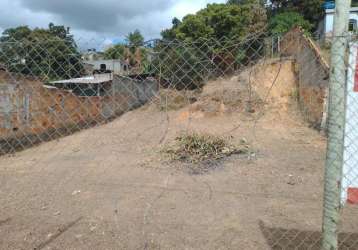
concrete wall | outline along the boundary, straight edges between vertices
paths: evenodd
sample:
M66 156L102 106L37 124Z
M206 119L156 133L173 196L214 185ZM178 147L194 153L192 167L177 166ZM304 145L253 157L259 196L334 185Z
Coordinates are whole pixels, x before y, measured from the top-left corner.
M113 91L114 95L120 94L122 95L134 97L130 101L130 106L136 107L137 106L142 105L157 94L159 87L157 81L153 78L147 78L144 80L137 80L124 76L115 75L113 79Z
M300 106L307 121L314 127L325 129L326 127L326 116L328 91L329 71L329 66L321 54L319 49L311 39L305 36L303 32L300 29L296 28L286 34L283 38L281 44L281 51L284 55L294 57L296 64L296 70L298 77L298 92Z
M84 61L85 64L92 65L94 70L100 70L101 68L101 64L105 64L106 65L106 69L111 71L115 74L121 74L125 73L130 69L125 70L124 67L125 65L122 64L121 60L94 60L92 61Z
M141 105L150 100L158 92L158 86L155 80L149 78L143 81L138 81L122 77L115 77L113 81L113 92L107 96L100 96L80 97L66 90L62 90L54 87L44 87L41 82L35 81L30 81L24 78L17 79L16 82L9 83L1 77L0 71L0 154L15 150L18 147L29 144L34 144L38 141L49 140L72 133L81 129L86 128L107 121Z
M325 15L324 22L324 32L323 36L327 39L331 39L331 38L333 34L334 18L335 11L333 10L327 10ZM350 11L349 19L355 20L358 21L358 9L356 8L352 8L351 13Z

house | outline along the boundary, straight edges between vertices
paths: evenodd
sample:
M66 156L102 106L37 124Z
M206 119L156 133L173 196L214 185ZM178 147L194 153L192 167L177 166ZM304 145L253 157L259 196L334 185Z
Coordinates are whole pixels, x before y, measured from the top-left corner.
M113 78L113 74L109 73L105 74L96 74L88 76L63 80L54 81L50 82L51 85L59 89L71 90L75 95L80 96L101 96L108 95L111 88Z
M123 76L110 73L103 73L101 74L96 74L82 77L63 80L52 81L45 87L53 87L64 90L69 91L77 96L88 97L95 96L99 97L124 95L131 98L134 103L144 103L154 96L158 90L159 86L157 81L151 74L131 75Z
M104 59L104 54L103 52L99 52L95 49L88 49L87 52L83 53L82 56L82 60L89 61L100 60Z
M332 37L333 33L334 19L335 10L335 6L334 2L326 2L323 6L325 10L324 19L320 22L318 30L319 39L325 42L329 42ZM349 20L349 31L354 34L357 30L358 16L358 7L351 7L350 11Z
M102 72L110 72L117 75L128 75L130 66L128 62L124 60L118 60L115 59L111 60L87 60L83 62L86 66L87 72L90 67L93 71Z

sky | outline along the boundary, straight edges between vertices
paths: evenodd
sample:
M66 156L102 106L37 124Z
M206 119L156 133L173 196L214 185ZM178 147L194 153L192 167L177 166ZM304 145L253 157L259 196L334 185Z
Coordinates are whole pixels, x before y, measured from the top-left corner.
M0 32L7 28L14 27L21 25L27 25L31 27L47 27L50 22L67 26L71 28L71 33L75 35L76 40L81 40L84 42L98 41L102 39L104 44L110 44L114 42L123 40L126 34L136 29L140 30L147 40L159 37L162 30L171 26L171 20L175 17L181 18L187 14L196 12L210 3L223 3L227 0L0 0Z

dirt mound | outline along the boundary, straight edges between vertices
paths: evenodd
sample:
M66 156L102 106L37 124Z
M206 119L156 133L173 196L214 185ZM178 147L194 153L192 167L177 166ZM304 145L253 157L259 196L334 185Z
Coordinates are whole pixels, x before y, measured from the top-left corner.
M254 112L254 110L258 109L262 103L261 99L255 92L251 92L247 81L237 76L226 79L221 79L214 81L210 82L204 87L203 91L195 104L190 108L194 112L203 112L207 115L216 115L225 113L240 112Z
M282 109L282 111L287 111L291 104L297 101L297 79L294 62L289 59L284 60L278 60L264 61L256 65L251 69L249 70L251 74L251 80L250 80L253 89L264 101L268 105ZM245 75L249 72L244 72Z
M297 103L297 83L296 74L294 70L294 64L292 60L284 60L282 61L265 61L243 71L238 75L209 82L204 86L200 94L196 93L195 98L191 98L196 102L185 101L186 105L182 105L182 111L179 116L179 120L182 120L194 118L213 117L225 114L240 114L252 116L253 118L262 116L262 114L270 109L270 116L290 119L293 114L299 114ZM177 96L185 96L186 94L177 93Z

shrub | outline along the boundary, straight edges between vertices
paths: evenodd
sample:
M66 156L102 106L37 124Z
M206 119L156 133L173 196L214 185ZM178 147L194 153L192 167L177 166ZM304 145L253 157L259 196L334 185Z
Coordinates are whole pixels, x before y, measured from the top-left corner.
M313 27L313 26L309 21L305 20L303 16L296 12L285 12L275 16L270 20L269 25L270 32L274 35L279 35L283 34L287 32L291 29L296 26L298 26L302 28L308 33L310 32Z

